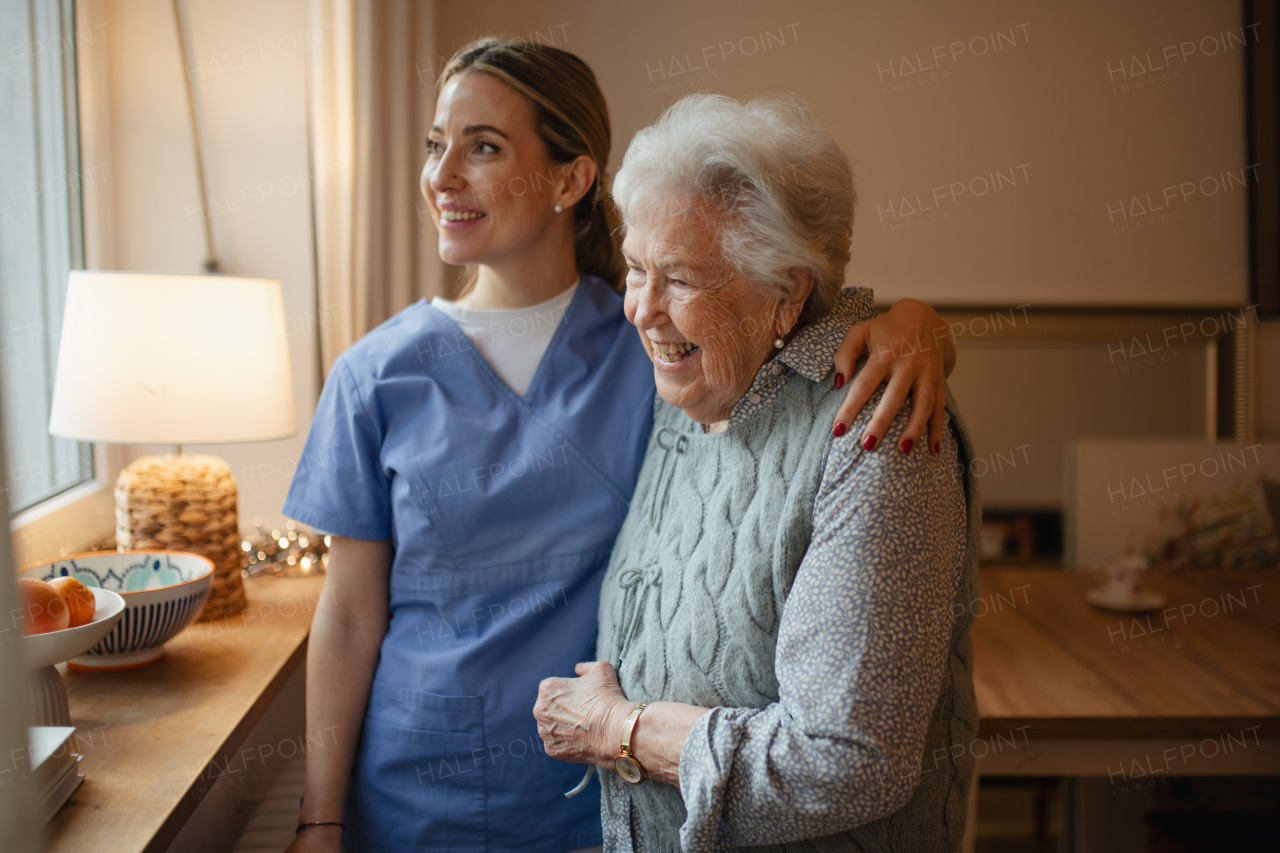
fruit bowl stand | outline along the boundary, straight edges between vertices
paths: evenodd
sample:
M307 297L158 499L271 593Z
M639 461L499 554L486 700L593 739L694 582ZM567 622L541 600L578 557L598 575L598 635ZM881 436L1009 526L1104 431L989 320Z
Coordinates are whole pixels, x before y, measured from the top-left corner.
M113 591L91 587L96 603L94 618L84 625L22 637L23 654L32 673L31 716L33 725L53 726L72 725L66 687L56 665L86 652L111 631L122 616L125 605L123 597Z

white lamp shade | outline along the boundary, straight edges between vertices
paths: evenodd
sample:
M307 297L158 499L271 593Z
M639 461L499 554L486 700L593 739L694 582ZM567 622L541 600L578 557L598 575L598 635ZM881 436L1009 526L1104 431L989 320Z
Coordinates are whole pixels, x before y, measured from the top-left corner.
M276 439L294 435L296 428L282 293L280 281L212 275L173 275L124 272L74 271L70 272L49 429L52 434L78 440L119 443L203 444Z

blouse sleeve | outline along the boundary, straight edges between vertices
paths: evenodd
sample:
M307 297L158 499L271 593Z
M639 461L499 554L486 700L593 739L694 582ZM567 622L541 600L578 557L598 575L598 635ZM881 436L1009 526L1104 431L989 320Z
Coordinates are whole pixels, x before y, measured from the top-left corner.
M340 357L335 363L321 395L303 452L296 469L283 510L286 515L327 533L359 539L378 540L391 538L391 481L381 462L382 428L369 413L346 359Z
M856 440L832 440L814 508L814 533L782 612L775 657L780 699L763 709L717 708L702 717L685 740L679 768L681 790L688 814L680 832L683 850L715 850L786 842L838 833L893 814L906 806L930 764L924 753L930 723L939 695L952 634L952 606L963 571L966 531L965 495L956 464L956 440L948 430L942 453L901 454L888 439L879 452L865 453Z

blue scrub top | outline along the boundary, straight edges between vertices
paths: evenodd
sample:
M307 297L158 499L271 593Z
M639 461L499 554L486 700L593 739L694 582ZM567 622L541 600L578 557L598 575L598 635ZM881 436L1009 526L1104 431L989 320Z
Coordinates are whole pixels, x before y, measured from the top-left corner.
M651 428L654 398L653 367L622 312L622 297L601 280L584 276L522 399L504 384L455 323L424 300L414 304L365 336L334 363L284 508L285 514L325 532L352 538L391 539L395 550L390 583L390 623L380 654L348 794L345 843L356 850L565 851L601 842L598 795L563 796L581 777L583 768L546 757L532 713L539 681L548 676L572 676L575 662L593 660L600 586L613 541L625 515ZM315 676L343 683L343 672L319 672Z

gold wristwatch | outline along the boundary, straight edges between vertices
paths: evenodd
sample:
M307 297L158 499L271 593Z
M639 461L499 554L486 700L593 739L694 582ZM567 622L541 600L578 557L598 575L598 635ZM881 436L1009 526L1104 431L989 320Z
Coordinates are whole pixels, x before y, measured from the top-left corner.
M629 714L624 723L624 727L619 754L615 759L615 769L626 782L633 784L638 784L642 782L646 775L643 767L631 752L631 739L640 716L646 707L647 703L638 706Z

